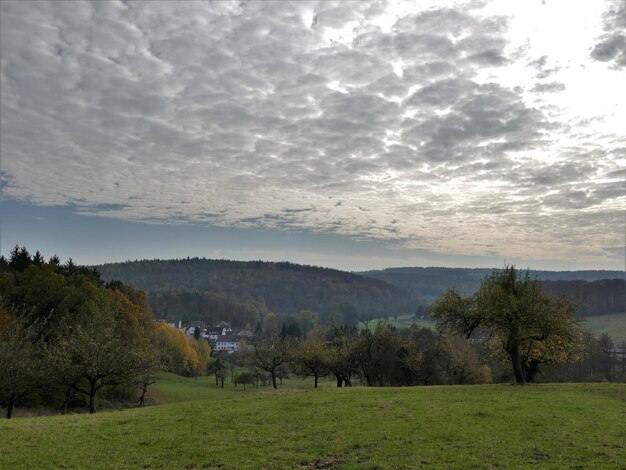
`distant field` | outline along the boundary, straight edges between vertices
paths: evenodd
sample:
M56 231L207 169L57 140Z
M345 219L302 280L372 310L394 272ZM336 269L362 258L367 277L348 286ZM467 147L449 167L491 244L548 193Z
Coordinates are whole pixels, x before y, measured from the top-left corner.
M589 329L597 333L608 333L617 345L626 340L626 312L624 313L618 313L588 317L585 321L584 326ZM428 319L422 319L416 320L413 315L402 315L395 317L391 317L387 320L383 319L375 319L370 322L370 328L374 328L379 322L385 322L390 325L400 328L410 328L414 323L417 327L434 328L436 323Z
M137 409L96 414L0 420L0 468L219 468L230 469L253 468L275 469L292 468L358 469L417 468L579 468L583 469L622 468L626 458L626 386L617 384L543 385L521 386L502 385L423 387L410 388L290 389L254 391L216 390L204 379L166 379L160 388L163 397L182 398L179 389L189 382L189 394L208 398Z
M626 340L626 312L624 313L618 313L598 316L588 317L585 323L585 327L588 328L597 333L607 333L613 340L617 346Z
M414 325L420 328L434 328L435 324L434 322L427 318L416 319L413 314L408 314L404 315L401 315L389 317L388 319L378 318L380 319L374 319L370 321L370 328L375 328L378 323L384 322L389 325L393 326L397 328L408 328Z

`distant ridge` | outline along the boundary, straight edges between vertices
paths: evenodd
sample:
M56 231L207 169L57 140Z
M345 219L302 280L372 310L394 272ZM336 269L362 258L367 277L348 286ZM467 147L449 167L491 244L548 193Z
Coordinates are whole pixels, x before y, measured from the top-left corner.
M626 311L625 299L626 273L622 271L598 270L563 271L529 270L530 276L539 280L547 293L558 295L564 295L579 306L579 315L593 315ZM481 268L407 267L361 272L357 274L387 282L422 295L428 303L432 302L448 289L453 288L467 295L473 294L480 286L480 281L492 273L493 269Z
M167 312L170 317L191 315L190 309L201 308L190 305L209 301L223 305L236 303L241 306L254 304L254 308L250 307L246 311L269 309L273 312L294 315L303 310L309 310L319 314L320 320L352 324L362 317L379 317L413 312L422 303L419 294L383 281L333 269L301 265L286 262L234 261L197 258L174 260L140 260L94 266L105 280L117 279L141 289L148 291L151 304L157 315ZM251 314L242 314L248 322L253 319Z
M416 312L418 307L430 304L449 288L454 288L467 295L474 293L482 280L494 270L485 268L448 268L438 267L394 268L356 273L286 262L236 261L196 258L172 260L141 260L95 266L105 281L117 279L146 291L156 316L172 320L231 321L240 326L247 324L252 327L270 312L288 317L296 317L302 310L316 312L320 321L353 324L361 318L378 318ZM530 275L540 280L546 292L566 296L579 307L578 315L595 315L626 311L626 272L605 270L565 271L530 270Z
M492 273L495 268L462 268L440 267L392 267L379 270L372 270L357 272L354 273L370 277L380 274L390 274L417 275L421 273L432 275L437 275L437 273L446 273L452 276L457 275L475 278L476 277L482 278ZM560 271L542 270L528 270L531 276L541 280L583 280L590 281L603 279L626 278L626 271L612 270L564 270ZM518 268L525 271L525 268L519 267Z

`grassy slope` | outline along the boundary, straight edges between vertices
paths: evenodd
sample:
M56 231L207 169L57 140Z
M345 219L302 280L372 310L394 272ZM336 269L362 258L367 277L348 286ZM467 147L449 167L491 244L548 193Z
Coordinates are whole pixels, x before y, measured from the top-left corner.
M617 313L597 316L587 317L584 326L597 333L607 333L613 340L617 347L623 342L626 341L626 312L624 313Z
M257 393L261 390L267 390L267 387L257 389L249 385L244 389L242 385L235 387L229 379L225 381L223 389L215 386L215 380L213 376L208 376L193 378L187 378L165 372L159 381L148 391L148 399L151 404L161 404L203 399L221 399ZM313 379L294 379L284 379L281 388L298 389L306 389L311 388ZM320 379L320 387L333 385L334 382Z
M332 388L265 391L230 389L219 392L209 386L207 379L174 379L170 376L161 385L161 396L179 400L186 380L191 397L210 396L203 399L146 408L96 414L0 421L0 468L400 468L617 468L622 468L626 458L626 386L617 384L543 385L520 387L505 385L381 389L369 388L337 389Z
M587 317L582 325L597 334L604 333L609 334L617 346L626 340L626 312L622 313L617 313ZM407 328L414 324L420 327L434 328L435 323L427 319L416 320L412 315L401 315L387 320L377 319L371 321L370 328L374 328L378 322L383 321L390 325L400 328Z

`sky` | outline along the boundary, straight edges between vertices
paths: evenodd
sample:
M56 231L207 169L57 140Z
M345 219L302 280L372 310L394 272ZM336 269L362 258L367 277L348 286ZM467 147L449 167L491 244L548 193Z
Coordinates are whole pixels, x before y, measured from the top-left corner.
M96 2L1 1L0 6L0 251L5 255L16 244L86 264L132 259L193 257L280 260L352 270L405 266L497 267L509 263L534 269L626 269L626 15L623 1L406 1L286 2L114 1Z

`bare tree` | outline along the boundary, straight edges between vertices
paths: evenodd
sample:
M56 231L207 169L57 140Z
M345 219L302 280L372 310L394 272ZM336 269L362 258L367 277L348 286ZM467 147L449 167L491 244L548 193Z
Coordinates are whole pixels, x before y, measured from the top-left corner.
M261 335L255 337L250 341L254 351L254 364L259 368L269 373L271 377L274 389L277 389L276 376L278 367L287 361L292 347L292 341L288 338L281 339L279 335L272 333L271 334Z

